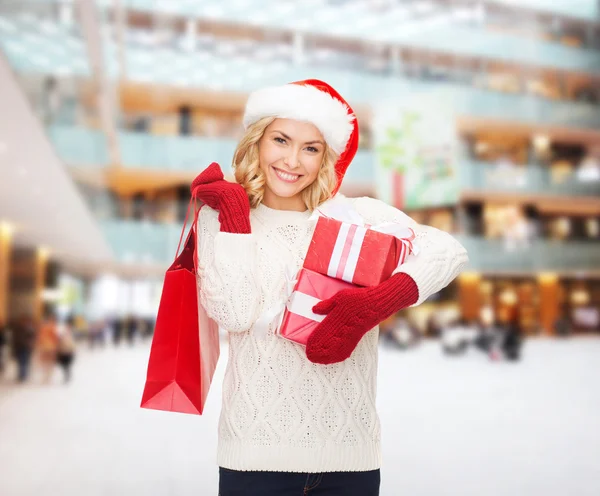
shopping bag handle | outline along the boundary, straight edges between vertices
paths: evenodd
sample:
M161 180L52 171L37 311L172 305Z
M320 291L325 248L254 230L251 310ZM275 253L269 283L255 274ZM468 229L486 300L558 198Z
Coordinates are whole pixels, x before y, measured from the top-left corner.
M179 254L189 216L190 211L193 202L194 208L194 220L190 230L191 234L195 233L195 227L197 224L199 213L203 205L198 208L196 198L192 197L189 202L180 237L176 253L174 259L176 260ZM194 266L197 267L197 250L195 247L194 252Z

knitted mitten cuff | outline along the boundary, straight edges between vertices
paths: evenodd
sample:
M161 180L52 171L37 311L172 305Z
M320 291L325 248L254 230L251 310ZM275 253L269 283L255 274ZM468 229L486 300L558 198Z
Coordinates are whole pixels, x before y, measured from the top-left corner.
M197 198L215 210L219 211L220 230L223 232L247 234L251 233L250 218L250 206L247 194L242 185L225 181L222 171L217 163L212 163L206 170L196 177L191 186L192 197Z

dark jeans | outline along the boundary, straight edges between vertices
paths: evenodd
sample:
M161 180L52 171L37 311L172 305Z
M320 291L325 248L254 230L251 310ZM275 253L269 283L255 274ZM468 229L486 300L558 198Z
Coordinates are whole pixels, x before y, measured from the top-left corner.
M21 382L25 381L28 378L31 359L32 351L30 350L22 349L15 352L15 357L17 361L18 367L18 381Z
M380 484L380 470L362 472L329 472L312 474L302 473L250 471L249 472L229 470L221 467L219 471L220 476L219 485L219 496L370 496L378 496Z

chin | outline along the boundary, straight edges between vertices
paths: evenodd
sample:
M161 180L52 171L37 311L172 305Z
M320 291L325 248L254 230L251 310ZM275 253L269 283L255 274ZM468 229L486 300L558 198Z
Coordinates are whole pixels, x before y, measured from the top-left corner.
M303 190L303 188L290 188L286 187L270 186L271 191L278 197L283 198L292 198L298 196Z
M307 186L304 181L300 180L296 183L291 184L287 184L283 182L278 180L277 178L273 178L273 180L268 181L267 185L272 192L277 196L283 198L292 198L300 194Z

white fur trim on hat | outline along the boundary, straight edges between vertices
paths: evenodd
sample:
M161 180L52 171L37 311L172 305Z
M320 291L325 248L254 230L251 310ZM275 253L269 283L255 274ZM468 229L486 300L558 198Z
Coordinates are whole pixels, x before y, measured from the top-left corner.
M264 117L271 116L309 122L313 124L319 129L328 145L339 155L344 151L353 130L355 117L344 103L325 92L311 85L291 84L261 89L252 93L247 102L243 120L244 128Z

